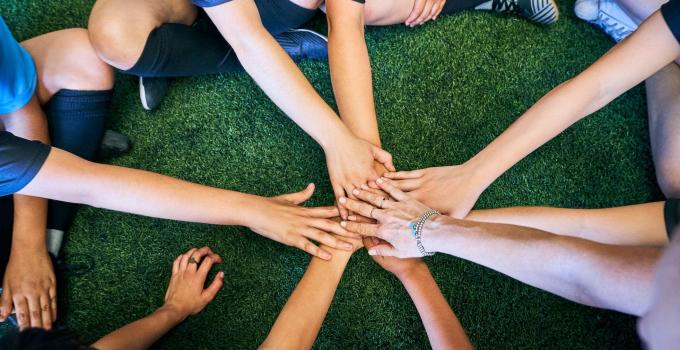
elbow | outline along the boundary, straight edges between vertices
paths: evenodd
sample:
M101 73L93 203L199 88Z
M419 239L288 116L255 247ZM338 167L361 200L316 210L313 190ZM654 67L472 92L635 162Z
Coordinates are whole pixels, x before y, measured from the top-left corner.
M334 37L339 35L358 36L362 36L362 41L365 34L364 16L349 16L345 17L339 16L334 16L328 15L327 18L328 30L328 34L329 38ZM336 18L341 17L343 18Z

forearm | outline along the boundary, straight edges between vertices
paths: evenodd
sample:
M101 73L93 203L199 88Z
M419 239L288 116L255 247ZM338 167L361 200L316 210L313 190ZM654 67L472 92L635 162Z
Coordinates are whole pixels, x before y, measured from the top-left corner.
M364 5L355 2L345 1L328 1L327 6L327 13L329 33L329 58L330 70L334 93L341 116L345 124L356 136L374 144L380 147L380 139L375 109L370 61L364 35Z
M316 258L312 258L307 270L277 318L268 336L260 347L266 349L311 349L313 345L330 306L343 273L351 256L349 252L333 250L333 260L327 261Z
M184 320L184 317L169 308L162 307L150 315L127 325L107 335L96 342L93 347L99 350L133 350L137 349L141 350L150 348L158 339Z
M145 171L88 162L58 149L53 149L41 170L31 183L24 188L20 193L68 202L85 204L101 208L166 219L212 224L249 226L245 220L259 220L258 215L265 215L257 208L262 202L262 197L204 186Z
M655 202L614 208L598 209L574 209L539 207L516 207L473 211L465 219L474 221L509 224L530 227L557 234L582 238L602 243L620 245L641 245L664 246L668 241L663 212L664 202Z
M229 3L205 9L222 34L232 46L245 70L275 104L324 148L328 148L334 139L349 133L335 113L320 96L287 54L262 25L254 3L243 0L235 0Z
M426 264L422 263L415 268L398 277L408 292L416 307L427 332L430 343L433 349L473 349L462 326L442 294L436 282L430 272Z
M640 315L646 311L649 305L654 269L662 248L632 247L607 245L577 238L557 235L531 228L502 224L477 223L436 216L430 244L432 248L490 268L525 283L582 304L615 310L631 314Z
M18 194L13 196L14 208L13 238L12 247L25 252L28 248L32 251L46 252L46 243L45 239L47 218L47 203L45 199ZM16 136L30 140L34 140L49 144L50 141L47 122L37 98L33 97L29 103L18 111L2 116L0 120L7 131L12 133Z
M542 98L504 132L469 162L484 179L485 183L489 184L523 158L579 120L598 110L626 91L638 84L678 57L680 48L659 14L657 12L631 36L617 45L601 58L579 75L555 88Z

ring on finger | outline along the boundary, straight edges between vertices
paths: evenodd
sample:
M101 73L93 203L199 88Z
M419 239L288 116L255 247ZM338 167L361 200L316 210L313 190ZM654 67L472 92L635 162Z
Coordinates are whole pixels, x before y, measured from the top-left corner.
M384 208L383 206L385 199L385 197L381 197L380 204L379 202L378 208L379 206L382 210Z
M374 207L372 207L370 212L369 216L374 219L373 214L373 213L376 208Z
M198 266L198 261L193 257L190 257L188 261L188 264L197 264Z

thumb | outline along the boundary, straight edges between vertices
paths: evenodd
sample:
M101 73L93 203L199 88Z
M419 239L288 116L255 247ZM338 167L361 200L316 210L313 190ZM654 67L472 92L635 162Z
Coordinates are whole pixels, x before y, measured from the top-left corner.
M372 247L368 250L368 254L372 256L396 256L397 252L395 248L388 244L382 243Z
M11 293L9 289L10 288L4 288L2 293L0 297L0 322L4 322L7 318L11 312L12 308L12 302Z
M385 166L386 169L390 171L396 171L396 169L393 163L393 159L391 154L384 150L378 147L374 146L373 146L372 150L374 159Z
M313 194L315 189L315 185L311 182L305 189L299 192L292 193L279 196L275 198L294 204L300 204L310 199Z

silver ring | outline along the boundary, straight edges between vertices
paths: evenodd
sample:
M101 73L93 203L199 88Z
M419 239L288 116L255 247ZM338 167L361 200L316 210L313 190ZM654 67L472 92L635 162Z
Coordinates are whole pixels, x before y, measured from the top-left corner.
M379 206L382 210L383 209L383 205L385 200L385 197L381 197L381 200Z
M369 215L371 218L376 219L373 217L373 213L376 208L374 207L373 206Z

